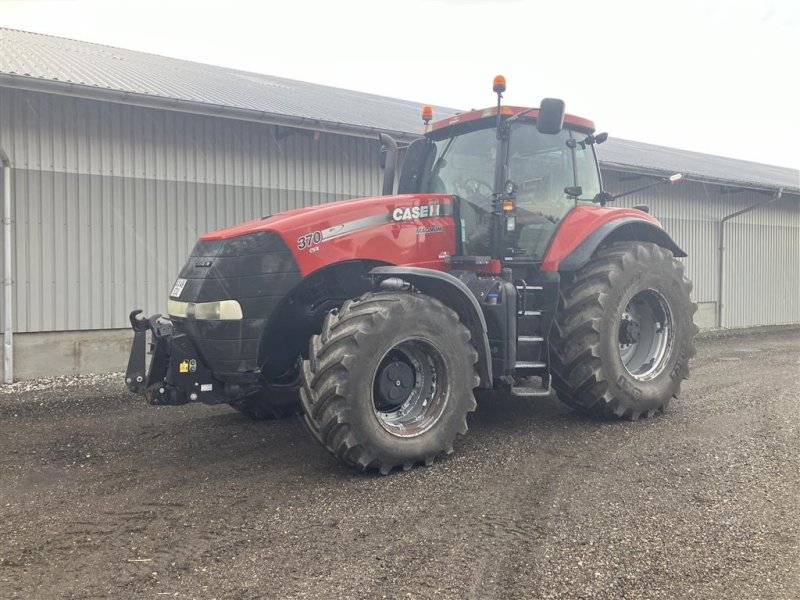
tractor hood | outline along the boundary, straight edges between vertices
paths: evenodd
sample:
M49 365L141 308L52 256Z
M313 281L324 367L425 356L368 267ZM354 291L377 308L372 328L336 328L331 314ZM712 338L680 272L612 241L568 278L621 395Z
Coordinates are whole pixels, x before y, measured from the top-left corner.
M302 272L306 274L333 263L349 260L368 260L394 264L416 265L432 268L445 268L445 259L456 251L453 221L453 196L443 194L407 194L363 198L329 203L280 213L209 233L201 237L202 241L223 240L265 232L276 232L294 254Z
M296 209L289 210L245 222L205 234L199 239L206 240L226 239L262 231L280 232L300 226L319 223L323 220L338 221L343 215L362 214L385 214L391 216L396 207L412 206L419 200L430 202L436 200L441 203L446 201L451 202L452 196L439 194L408 194L404 195L380 196L344 200Z

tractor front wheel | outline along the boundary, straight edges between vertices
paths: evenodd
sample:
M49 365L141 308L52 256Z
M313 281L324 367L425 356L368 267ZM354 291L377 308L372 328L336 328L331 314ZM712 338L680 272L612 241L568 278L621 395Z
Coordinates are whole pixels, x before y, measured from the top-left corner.
M633 420L662 412L671 399L677 396L682 382L689 374L689 360L695 353L693 339L697 329L692 320L697 306L690 301L691 283L683 274L683 267L668 250L651 243L635 242L619 242L602 249L583 268L562 278L561 299L550 338L553 384L561 400L581 412L602 417L615 417Z
M475 368L478 356L470 341L470 334L455 312L437 300L417 293L376 292L345 302L340 309L327 315L320 335L313 336L310 342L309 359L303 363L301 397L306 425L319 443L345 464L362 469L376 469L385 475L398 465L407 470L420 461L429 464L441 453L451 453L456 436L467 432L466 415L477 407L472 390L480 383Z

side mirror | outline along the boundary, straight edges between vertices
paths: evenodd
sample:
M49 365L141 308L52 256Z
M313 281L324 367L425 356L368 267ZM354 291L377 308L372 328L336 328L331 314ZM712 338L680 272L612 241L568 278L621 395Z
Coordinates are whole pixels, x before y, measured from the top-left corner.
M417 193L420 187L420 182L423 172L429 170L434 158L431 151L436 148L430 138L422 137L414 140L407 146L403 162L398 181L398 185L397 194Z
M379 136L379 142L381 145L381 161L384 167L384 175L382 189L382 195L392 195L394 187L395 172L397 161L397 146L396 142L391 136L381 133Z
M541 101L536 125L539 132L545 134L556 134L562 131L565 113L565 104L563 100L552 98L546 98Z

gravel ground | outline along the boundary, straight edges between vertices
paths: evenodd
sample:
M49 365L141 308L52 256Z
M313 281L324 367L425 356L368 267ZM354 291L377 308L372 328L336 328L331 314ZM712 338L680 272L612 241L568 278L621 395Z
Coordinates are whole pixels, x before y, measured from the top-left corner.
M800 382L800 332L789 329L701 339L692 377L665 417L638 423L595 422L575 415L555 400L483 399L456 454L429 467L383 477L344 469L311 441L298 420L252 423L225 406L151 407L124 391L119 375L29 381L0 389L0 598L498 598L800 598L800 444L797 389Z

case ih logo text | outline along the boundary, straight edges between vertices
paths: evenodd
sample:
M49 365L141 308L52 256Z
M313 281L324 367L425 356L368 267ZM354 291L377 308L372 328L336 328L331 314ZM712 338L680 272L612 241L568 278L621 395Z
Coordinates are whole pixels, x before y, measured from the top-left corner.
M440 215L440 204L429 204L429 205L406 207L396 207L392 214L393 221L404 221L413 220L421 218L436 217Z

